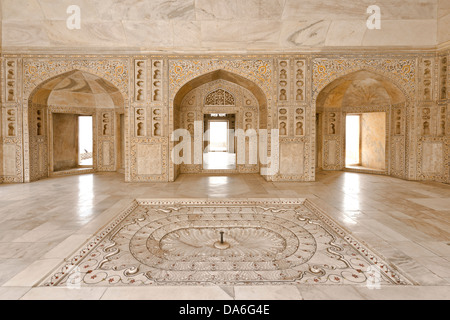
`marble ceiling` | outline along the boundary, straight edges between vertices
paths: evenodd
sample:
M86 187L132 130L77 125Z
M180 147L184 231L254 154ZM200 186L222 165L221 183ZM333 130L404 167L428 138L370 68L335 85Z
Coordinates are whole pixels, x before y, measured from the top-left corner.
M100 106L103 108L108 108L123 107L123 99L119 90L112 84L103 79L91 74L77 70L73 70L44 82L39 88L33 96L33 103L44 105L58 105L71 106L75 107L81 104L86 107L90 107L94 108Z
M434 47L450 40L450 2L446 0L405 0L400 3L389 0L364 0L356 2L352 0L226 0L154 0L150 1L140 0L1 0L2 9L2 51L27 50L92 50L96 47L113 51L122 50L202 52L219 51L235 52L250 51L291 51L297 49L317 49L355 47ZM382 23L380 30L370 30L366 27L367 7L374 4L380 6ZM66 26L66 20L71 15L66 12L68 7L76 3L81 8L81 30L69 30Z

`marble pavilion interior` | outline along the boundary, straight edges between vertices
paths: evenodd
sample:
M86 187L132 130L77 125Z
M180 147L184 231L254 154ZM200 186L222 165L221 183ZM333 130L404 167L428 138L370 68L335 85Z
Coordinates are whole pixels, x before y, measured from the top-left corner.
M0 299L397 299L450 299L450 2L445 0L371 1L282 0L88 1L44 0L1 0L0 81ZM85 256L93 247L104 259L93 266L93 256ZM377 289L370 288L371 272L378 276ZM220 231L227 241L217 245ZM83 263L66 263L82 257Z

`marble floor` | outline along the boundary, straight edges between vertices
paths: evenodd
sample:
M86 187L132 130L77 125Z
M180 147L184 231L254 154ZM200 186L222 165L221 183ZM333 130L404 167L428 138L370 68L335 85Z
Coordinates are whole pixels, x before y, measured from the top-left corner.
M204 170L236 170L236 153L220 152L209 152L203 154L203 160L204 158L203 167Z
M0 185L0 299L238 299L450 299L450 185L428 182L412 182L384 176L345 172L318 172L316 182L301 183L285 182L266 182L258 175L181 175L174 183L153 183L143 184L122 182L123 176L117 173L91 174L53 178L29 184ZM323 285L233 286L195 286L87 287L77 288L55 287L41 287L37 285L68 257L78 251L81 246L114 218L117 212L127 207L132 199L159 199L163 198L230 199L261 198L267 199L292 198L306 198L322 209L354 237L362 241L383 256L385 260L415 281L418 285L398 286L383 286L379 289L348 285L331 286Z

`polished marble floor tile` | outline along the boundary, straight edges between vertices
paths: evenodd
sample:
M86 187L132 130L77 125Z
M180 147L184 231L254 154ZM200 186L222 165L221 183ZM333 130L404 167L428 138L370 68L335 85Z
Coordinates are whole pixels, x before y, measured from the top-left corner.
M108 288L101 299L104 300L177 300L231 300L234 299L225 291L219 287L196 287L188 286L186 287L180 286L174 287L137 287L129 288L131 287L119 288Z
M412 182L390 177L346 172L317 172L317 182L296 183L280 182L266 182L260 175L181 175L174 183L152 183L144 184L123 182L123 175L116 173L91 174L48 179L29 184L0 185L0 286L0 298L40 297L46 299L72 296L96 299L118 296L125 288L95 288L90 295L83 295L81 291L69 291L67 295L58 293L60 288L42 288L18 287L13 284L29 285L46 272L52 272L51 262L67 257L112 219L116 209L125 202L137 198L153 199L164 198L215 198L265 198L295 197L311 199L333 219L349 232L377 251L390 262L414 279L420 285L371 290L361 287L336 287L328 291L319 287L299 289L299 296L307 299L319 296L337 298L350 297L368 299L398 298L421 299L438 296L450 299L449 259L450 255L450 185L432 182ZM171 291L167 289L166 296L177 292L176 288ZM36 274L25 275L27 269ZM237 294L235 288L228 291ZM211 298L206 295L199 298Z
M301 300L302 296L296 286L254 286L250 287L242 286L235 286L235 299L238 300Z
M104 294L107 288L48 288L38 287L36 288L32 288L27 292L19 299L23 300L99 300Z

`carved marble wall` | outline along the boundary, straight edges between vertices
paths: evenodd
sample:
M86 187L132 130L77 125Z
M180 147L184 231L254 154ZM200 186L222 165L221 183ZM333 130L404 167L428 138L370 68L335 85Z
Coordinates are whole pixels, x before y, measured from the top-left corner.
M407 178L408 166L406 162L408 150L407 130L406 125L410 123L407 119L408 115L414 111L415 77L415 59L390 59L380 58L363 59L319 59L315 61L313 79L313 85L315 89L314 99L317 107L317 112L323 114L322 132L317 133L322 137L322 163L318 166L325 170L342 170L345 166L345 118L348 113L353 114L373 112L384 112L388 115L386 119L386 164L384 173L398 177Z
M91 56L3 54L1 62L2 87L1 114L1 153L2 163L0 173L2 182L28 182L49 176L49 166L51 149L49 121L53 112L94 115L95 128L94 171L115 171L119 169L119 131L123 129L125 144L125 180L131 182L174 181L180 172L199 172L197 167L180 167L173 163L171 154L176 144L170 137L175 128L188 128L191 120L201 120L202 113L232 109L240 116L236 119L238 126L245 129L248 123L257 130L278 128L280 137L279 150L280 157L278 173L265 179L275 181L311 181L315 179L316 158L320 159L319 169L328 170L343 170L345 121L346 113L371 112L386 112L386 174L410 180L430 180L450 182L449 171L450 133L449 124L450 116L448 95L449 79L449 51L427 52L422 53L351 53L340 55L311 53L299 55L292 54L203 56L163 55L131 55ZM61 75L84 73L90 92L82 92L84 87L72 87L69 79L63 80ZM229 93L234 100L234 105L214 105L213 96L207 96L219 89ZM256 172L264 166L239 167L238 172ZM80 94L92 93L94 87L104 88L91 98L81 98ZM120 128L120 113L124 113L124 128ZM269 143L267 153L269 157L274 150ZM320 123L316 124L316 114L320 114ZM321 144L316 146L316 135ZM67 103L67 95L73 103Z
M417 120L415 129L415 137L417 141L417 152L418 156L416 169L418 180L429 180L450 182L449 133L448 129L449 115L449 99L448 94L450 70L448 66L449 56L449 51L444 52L440 52L436 55L425 56L420 60L421 74L420 84L424 87L419 97L419 107L417 111Z
M16 178L20 181L29 182L55 175L53 159L53 141L54 136L52 114L59 113L78 115L88 115L93 117L93 167L82 172L109 171L116 171L117 145L117 117L124 112L128 93L128 67L126 60L91 60L73 59L32 58L27 57L22 60L23 70L23 98L21 106L23 110L23 138L24 142L23 153L23 167L20 175ZM77 173L70 171L62 171L57 174L72 174Z
M212 114L235 114L235 123L233 127L237 133L240 130L247 132L247 130L255 130L255 142L257 145L257 131L259 128L259 105L254 95L248 90L236 84L225 80L220 79L211 81L189 92L183 99L180 107L175 110L178 124L176 129L180 128L188 130L192 137L194 137L194 129L205 131L204 125L199 128L194 128L195 122L203 124L205 115ZM240 173L259 173L259 164L252 164L250 157L250 135L245 141L245 148L235 140L237 159L245 159L245 164L238 160L236 171ZM182 164L176 167L176 176L180 173L198 173L204 171L201 163L196 165L194 155L194 141L192 141L190 164Z

